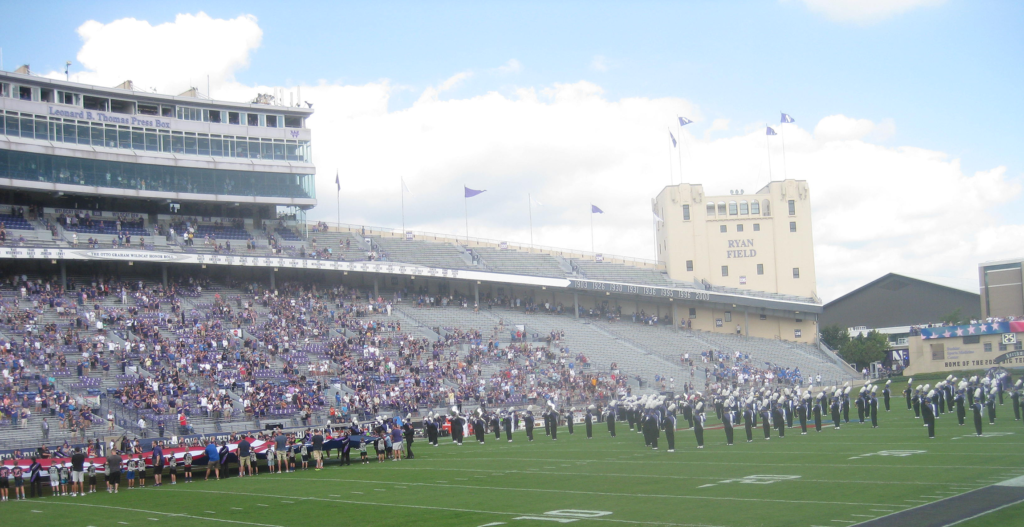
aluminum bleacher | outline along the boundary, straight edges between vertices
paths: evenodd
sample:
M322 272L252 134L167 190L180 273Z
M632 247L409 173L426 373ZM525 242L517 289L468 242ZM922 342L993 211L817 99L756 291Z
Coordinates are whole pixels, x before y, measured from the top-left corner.
M462 252L455 246L447 243L431 242L416 240L406 240L376 236L371 236L374 245L379 248L387 260L391 261L451 269L470 269L474 268L463 256Z
M473 247L471 251L479 256L483 263L489 270L502 273L535 276L539 276L559 278L565 278L567 273L556 258L548 254L524 252L488 247Z

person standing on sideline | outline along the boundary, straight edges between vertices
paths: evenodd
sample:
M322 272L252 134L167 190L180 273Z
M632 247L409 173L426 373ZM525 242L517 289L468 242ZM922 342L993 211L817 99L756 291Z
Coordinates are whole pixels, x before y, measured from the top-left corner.
M42 473L42 467L37 458L34 457L29 468L29 481L31 489L32 498L43 497L41 481Z
M208 479L211 469L214 471L216 479L219 480L219 471L221 462L218 448L214 440L209 440L205 450L207 457L207 469L204 481Z
M251 445L248 440L247 437L243 436L237 445L236 455L237 455L239 463L239 477L244 477L246 474L246 469L248 469L248 475L252 477L252 468L250 456Z
M107 468L107 475L106 480L108 493L117 493L118 491L121 472L121 466L122 458L115 450L110 449L106 458Z
M162 478L164 463L163 449L162 448L163 443L160 441L155 441L153 446L151 461L152 461L154 477L154 486L162 486Z
M320 471L323 467L323 449L324 437L321 430L316 430L311 441L313 450L312 455L315 462L315 470Z
M287 437L282 430L278 429L277 433L274 437L275 448L277 464L277 471L279 474L284 473L282 466L287 469ZM271 472L273 474L273 465L270 466Z
M403 426L404 439L406 447L406 459L413 459L414 455L412 449L412 445L415 434L415 430L412 424L411 419L407 419Z
M83 496L85 494L84 479L84 465L86 457L80 448L75 450L74 454L71 457L72 473L71 496L77 496L80 491Z

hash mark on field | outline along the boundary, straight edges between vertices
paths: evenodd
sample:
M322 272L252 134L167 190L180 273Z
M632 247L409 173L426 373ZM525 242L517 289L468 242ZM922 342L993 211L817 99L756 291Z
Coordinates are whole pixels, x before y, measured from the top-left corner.
M149 520L156 521L160 521L156 518L148 518Z
M890 513L895 511L890 510L872 509L870 509L871 511L876 512L888 512Z
M268 505L259 503L255 504L258 506L268 507Z
M385 491L385 489L373 489L376 491Z
M908 502L925 503L929 503L929 501L925 500L912 500L906 499L908 500L903 500Z
M830 520L833 522L850 523L850 524L857 523L853 521L841 520Z
M874 518L876 516L874 515L867 515L855 514L851 514L851 516L860 517L870 518Z
M329 497L340 497L340 495L329 495Z
M203 511L210 514L215 514L215 511Z
M234 507L231 508L234 510L243 510L242 508Z
M292 501L282 500L282 503L288 503L293 504L296 502Z
M354 491L351 493L356 494L363 494L365 493L361 492Z
M923 495L920 497L931 498L943 498L940 496Z

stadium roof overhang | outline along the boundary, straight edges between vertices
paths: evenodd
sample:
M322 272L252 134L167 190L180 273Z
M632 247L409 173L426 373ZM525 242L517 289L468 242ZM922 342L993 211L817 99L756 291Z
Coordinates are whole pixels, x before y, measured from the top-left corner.
M347 272L359 272L375 274L459 280L563 289L569 291L601 294L622 298L673 301L677 300L692 304L727 307L732 306L794 316L804 313L821 313L822 305L807 301L770 298L686 288L658 287L623 283L521 275L468 270L433 268L420 265L385 261L342 261L281 257L186 253L128 249L87 249L8 247L0 247L0 259L38 259L88 261L115 261L175 264L194 264L285 269L302 269Z

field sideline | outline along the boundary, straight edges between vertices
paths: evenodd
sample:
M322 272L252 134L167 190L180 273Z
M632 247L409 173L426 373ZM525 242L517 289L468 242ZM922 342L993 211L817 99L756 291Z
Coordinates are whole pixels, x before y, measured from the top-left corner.
M893 398L893 412L881 412L878 430L852 422L837 431L829 426L801 437L798 426L766 442L760 429L754 429L754 443L746 443L742 428L737 428L737 445L726 446L722 429L705 431L706 449L697 450L692 431L677 431L676 452L668 453L662 437L659 451L644 448L643 437L619 422L615 439L610 437L604 424L595 427L594 440L586 440L583 425L571 437L563 426L556 442L537 429L532 444L519 432L511 443L488 436L485 446L470 441L459 447L444 438L436 449L422 440L413 443L416 459L345 467L330 464L325 470L204 482L199 471L195 483L133 490L110 495L103 491L82 497L64 497L0 503L0 512L7 525L32 524L83 527L135 525L247 525L271 527L295 527L324 522L387 525L438 525L463 527L572 524L598 526L629 525L733 527L764 526L851 526L932 503L1024 475L1024 453L1021 449L1024 425L1014 421L1008 404L999 408L1001 418L979 439L970 426L959 427L951 413L938 420L937 439L931 440L901 399ZM1022 525L1024 504L1019 503L957 524L964 526Z

